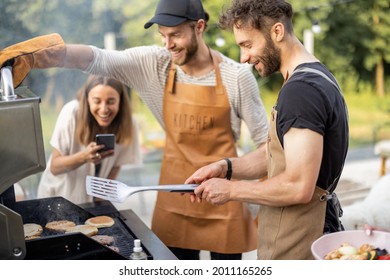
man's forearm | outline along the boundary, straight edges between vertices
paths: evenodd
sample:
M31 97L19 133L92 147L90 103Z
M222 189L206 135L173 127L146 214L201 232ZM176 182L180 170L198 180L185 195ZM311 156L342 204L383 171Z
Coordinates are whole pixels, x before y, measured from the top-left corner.
M262 144L259 148L251 152L240 157L231 159L232 165L232 178L236 179L247 180L253 180L262 178L267 175L267 165L266 148L266 144Z

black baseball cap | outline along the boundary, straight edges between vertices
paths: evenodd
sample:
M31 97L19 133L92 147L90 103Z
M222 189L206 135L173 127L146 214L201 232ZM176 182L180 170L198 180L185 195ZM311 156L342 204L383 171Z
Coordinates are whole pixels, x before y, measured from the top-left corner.
M201 0L160 0L157 6L154 17L151 18L144 26L145 30L151 26L156 23L157 24L170 27L179 25L187 20L194 20L205 19L205 14Z

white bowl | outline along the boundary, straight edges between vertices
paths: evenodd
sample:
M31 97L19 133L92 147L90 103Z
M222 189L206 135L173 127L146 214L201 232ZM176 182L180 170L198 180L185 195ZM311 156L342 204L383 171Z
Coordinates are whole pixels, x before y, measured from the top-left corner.
M381 249L386 249L390 254L390 232L378 231L373 231L370 236L366 235L365 230L353 230L349 231L343 231L327 234L322 236L312 243L311 247L311 251L315 259L322 260L325 256L325 255L334 250L339 248L343 243L348 243L353 246L357 248L364 244L368 244Z

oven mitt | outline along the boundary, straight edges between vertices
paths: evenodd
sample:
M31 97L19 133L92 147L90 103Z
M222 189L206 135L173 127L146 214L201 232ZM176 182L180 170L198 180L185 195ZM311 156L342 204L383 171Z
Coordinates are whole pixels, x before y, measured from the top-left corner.
M64 65L64 61L66 54L66 47L63 40L59 34L54 33L48 35L40 36L8 47L0 51L0 66L12 66L14 88L15 87L19 86L32 68L40 68L61 67Z

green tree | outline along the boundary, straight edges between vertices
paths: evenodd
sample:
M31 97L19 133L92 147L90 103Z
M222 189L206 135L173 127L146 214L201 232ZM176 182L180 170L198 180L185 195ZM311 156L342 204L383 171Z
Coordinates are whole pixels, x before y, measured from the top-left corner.
M308 28L313 20L318 20L321 27L321 32L315 36L315 55L319 58L336 74L344 89L358 93L376 88L376 94L380 96L385 95L385 79L390 75L386 74L390 67L389 53L390 33L390 2L386 0L338 0L304 1L291 0L291 2L296 12L295 23L297 34L303 34L303 28Z
M120 0L114 1L111 3L104 0L69 0L65 1L57 0L36 0L32 1L24 0L2 0L0 7L4 12L5 16L0 17L0 36L2 48L31 38L40 35L52 33L59 33L64 39L66 43L79 43L95 45L100 47L104 47L104 34L107 32L121 33L123 23L127 20L122 10L130 1ZM58 106L62 106L63 101L60 97L64 97L65 101L74 97L76 92L86 79L87 75L75 70L50 69L46 70L33 70L27 78L25 84L28 84L37 94L42 95L47 102L59 102ZM53 94L55 90L57 93Z
M294 9L294 30L299 39L303 41L303 31L312 27L313 21L318 21L321 27L321 32L315 35L314 51L316 56L329 67L338 79L346 92L357 92L374 91L382 97L386 92L386 85L390 86L389 74L390 68L390 23L390 0L289 0ZM158 0L139 1L135 0L119 0L113 1L97 0L1 0L0 7L2 14L0 21L0 48L40 35L56 32L61 34L66 43L82 43L104 47L104 35L108 32L115 32L117 50L135 46L156 44L161 45L161 40L155 26L146 31L142 26L154 13ZM77 88L85 81L85 75L78 71L51 69L43 71L33 71L27 78L28 84L39 93L46 92L45 96L55 89L61 91L67 99L73 97ZM204 37L208 44L233 59L239 61L240 51L236 44L232 32L220 30L217 25L219 15L226 5L230 5L230 0L203 0L204 6L210 17L208 29ZM271 88L277 84L279 88L281 80L278 74L266 79L260 77L258 82ZM216 45L219 38L224 38L225 45Z
M374 1L371 1L371 9L368 15L369 19L368 22L372 27L373 40L366 42L368 48L371 54L365 58L365 64L368 69L372 69L375 68L375 73L376 91L377 95L383 97L385 94L385 64L390 64L390 47L389 49L390 41L390 2L387 0L378 0Z
M0 9L2 12L0 19L0 48L6 47L14 43L22 40L27 37L31 37L31 33L29 30L24 24L23 20L21 18L14 16L18 13L17 0L2 0L0 3Z

